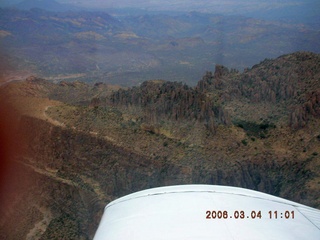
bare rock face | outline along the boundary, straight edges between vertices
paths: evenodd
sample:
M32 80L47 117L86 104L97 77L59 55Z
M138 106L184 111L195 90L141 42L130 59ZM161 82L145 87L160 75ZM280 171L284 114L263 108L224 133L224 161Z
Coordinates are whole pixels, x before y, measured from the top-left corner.
M308 99L307 103L305 103L306 110L314 116L320 116L320 89L313 91L310 95L309 93L307 99Z
M317 62L319 61L319 56L316 54L305 52L297 52L297 53L282 56L275 60L267 59L243 73L238 83L238 87L243 95L257 102L266 101L277 102L297 97L298 93L298 89L301 90L301 86L308 86L308 78L316 76L320 73L320 68Z
M215 67L214 78L218 79L225 75L227 75L229 73L229 69L226 67L222 65L216 65Z
M294 129L297 129L305 126L307 122L307 115L305 109L302 107L296 107L294 111L291 113L289 122L290 126Z
M290 126L294 129L296 129L304 127L307 123L310 117L315 117L319 118L320 116L320 91L318 90L319 91L315 91L306 94L306 98L305 102L295 108L290 115Z
M240 73L233 70L229 71L226 67L219 65L216 66L215 73L207 72L203 78L198 83L197 88L202 92L206 92L216 96L215 98L219 100L223 106L233 101L243 100L258 104L276 105L283 109L287 108L288 114L287 116L288 120L287 124L294 129L300 128L306 125L310 118L319 116L319 96L320 58L318 54L307 52L295 52L297 53L285 55L273 60L267 59L240 74Z
M116 106L136 107L141 109L144 113L144 119L148 122L160 121L162 119L172 120L177 122L185 120L202 122L207 126L210 131L214 132L217 123L229 124L228 114L219 106L215 106L213 102L202 92L198 90L181 83L171 82L162 82L148 81L143 83L140 87L135 87L128 90L120 90L114 93L110 98L110 103Z

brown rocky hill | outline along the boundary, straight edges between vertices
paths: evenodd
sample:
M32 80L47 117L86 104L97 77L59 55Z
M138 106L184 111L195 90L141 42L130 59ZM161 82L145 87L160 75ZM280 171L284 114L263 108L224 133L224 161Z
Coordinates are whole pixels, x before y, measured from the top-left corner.
M148 188L167 185L193 183L230 185L253 189L290 199L320 209L320 167L319 70L319 54L300 52L261 62L243 73L218 65L213 73L208 71L194 88L180 83L156 80L146 82L137 87L121 89L103 84L89 85L80 82L53 84L45 80L32 77L24 81L10 83L1 87L1 106L7 111L2 111L2 126L10 126L3 138L9 141L6 157L1 187L0 239L92 239L105 205L112 200L129 193Z
M138 88L134 88L127 90L120 90L113 93L108 102L112 105L121 107L134 109L134 111L143 111L142 115L143 121L150 123L158 123L162 120L170 120L178 122L182 120L195 121L205 124L209 130L213 132L215 129L215 119L223 124L227 125L229 121L228 116L224 113L222 109L214 105L214 103L208 99L204 92L198 90L181 83L177 83L160 81L146 81Z
M286 122L283 124L288 124L295 129L305 126L308 120L314 117L319 117L320 65L320 55L309 52L297 52L297 53L285 55L273 60L267 59L249 69L245 69L244 73L240 73L234 70L229 71L228 69L222 66L217 66L214 75L208 72L198 84L199 88L217 97L220 102L227 108L232 111L232 116L233 120L240 119L258 119L261 117L271 119L278 122L282 117ZM265 105L264 114L256 106ZM246 108L252 108L256 107L258 111L245 111ZM244 112L248 112L250 116L244 116ZM241 105L237 104L241 98ZM236 108L240 114L235 113Z
M267 59L242 73L236 70L217 65L214 73L208 71L200 82L193 88L181 83L161 81L146 81L138 87L134 87L126 90L121 89L115 92L107 99L99 102L110 104L132 112L141 112L144 120L148 122L158 123L162 120L173 120L179 123L181 119L202 122L209 126L209 130L214 130L217 124L228 125L231 120L235 122L244 121L256 121L261 118L268 122L272 121L282 125L289 125L295 129L305 126L309 119L320 116L320 55L309 52L299 52L282 56L274 60ZM258 106L265 105L262 113ZM246 108L257 109L248 112ZM247 117L243 116L246 112L251 115ZM228 111L232 112L229 116Z

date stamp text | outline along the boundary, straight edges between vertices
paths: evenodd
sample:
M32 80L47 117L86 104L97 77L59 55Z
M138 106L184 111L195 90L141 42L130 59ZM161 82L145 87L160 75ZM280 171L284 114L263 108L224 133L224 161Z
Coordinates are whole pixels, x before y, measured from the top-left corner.
M260 219L264 218L273 219L294 219L295 217L295 212L293 211L270 211L272 210L265 212L253 210L251 211L234 210L236 211L217 210L213 210L209 211L209 210L205 212L206 219Z

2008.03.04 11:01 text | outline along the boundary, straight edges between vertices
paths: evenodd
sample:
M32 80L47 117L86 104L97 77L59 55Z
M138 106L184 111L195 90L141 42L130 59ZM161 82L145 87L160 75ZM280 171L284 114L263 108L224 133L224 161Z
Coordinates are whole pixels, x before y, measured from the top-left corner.
M262 216L262 211L254 211L254 210L250 212L240 211L233 211L233 212L216 210L210 211L208 211L210 210L206 211L206 219L260 219L264 216ZM294 219L295 215L294 211L286 211L282 212L278 211L268 211L267 214L263 214L265 215L270 219Z

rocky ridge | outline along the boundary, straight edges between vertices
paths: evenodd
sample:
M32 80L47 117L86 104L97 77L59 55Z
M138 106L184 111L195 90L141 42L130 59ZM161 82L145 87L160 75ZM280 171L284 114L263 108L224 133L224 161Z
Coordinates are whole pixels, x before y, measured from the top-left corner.
M215 128L216 123L220 124L229 125L231 120L237 118L236 114L230 117L226 108L234 108L234 102L240 99L245 100L246 104L251 106L258 103L275 104L282 108L281 111L287 111L286 122L294 129L305 126L307 121L312 117L319 117L320 98L320 85L319 81L320 73L320 55L309 52L298 52L296 53L282 56L274 60L267 59L247 70L242 73L234 69L229 70L227 67L217 64L214 73L208 71L202 79L198 83L196 87L190 87L182 83L162 81L146 81L138 87L134 87L126 90L121 89L115 92L106 100L100 101L101 104L105 101L115 106L126 107L127 111L134 106L143 109L145 121L151 121L156 122L163 118L179 121L179 119L195 120L206 124L212 132ZM290 108L286 109L289 104Z

